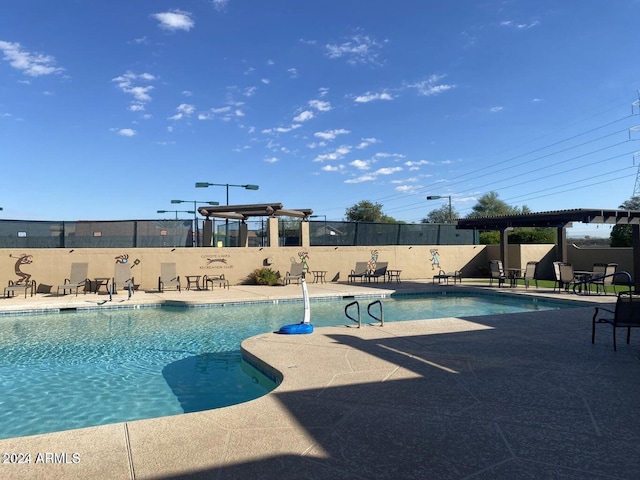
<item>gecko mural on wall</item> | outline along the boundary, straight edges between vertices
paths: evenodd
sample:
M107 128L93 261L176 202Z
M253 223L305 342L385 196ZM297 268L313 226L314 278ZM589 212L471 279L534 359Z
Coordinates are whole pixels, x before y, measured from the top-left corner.
M10 254L10 258L16 258L17 260L14 267L15 273L18 277L18 280L14 283L19 284L28 284L31 278L31 274L22 271L22 267L25 265L30 265L33 261L33 256L31 255L23 254L18 257L16 257Z

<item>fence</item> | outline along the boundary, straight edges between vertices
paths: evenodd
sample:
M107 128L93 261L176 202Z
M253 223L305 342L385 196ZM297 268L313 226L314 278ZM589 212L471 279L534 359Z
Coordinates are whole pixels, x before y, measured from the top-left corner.
M203 246L202 225L198 222L194 225L194 220L136 220L114 221L36 221L0 220L0 248L89 248L184 247ZM328 221L309 221L310 246L438 245L464 245L477 244L477 232L469 230L457 230L454 225L442 224L398 224ZM238 246L239 221L216 220L213 224L213 238L210 246ZM299 219L279 218L279 245L284 246L302 245ZM267 221L262 219L247 222L249 247L268 247Z
M472 230L457 230L453 224L408 224L386 223L350 222L322 221L310 221L310 246L365 246L388 245L472 245L478 243L478 237L476 232Z

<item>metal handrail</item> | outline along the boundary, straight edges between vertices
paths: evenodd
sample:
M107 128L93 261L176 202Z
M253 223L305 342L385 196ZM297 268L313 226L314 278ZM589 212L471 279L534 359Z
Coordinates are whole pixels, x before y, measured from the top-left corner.
M578 294L582 294L582 292L577 292L576 289L584 285L591 284L596 280L602 280L609 277L614 277L617 275L624 275L627 279L627 286L631 292L633 286L633 282L632 277L630 273L626 271L617 271L613 273L605 275L600 275L595 277L591 277L587 279L574 283L573 289L573 293ZM585 290L585 292L589 290Z
M380 326L384 326L384 318L382 302L380 300L376 300L376 301L370 303L367 307L367 312L369 316L380 322ZM380 316L379 318L372 314L371 311L372 306L377 305L375 304L379 305L380 311Z
M345 309L344 309L346 317L358 324L358 328L361 328L362 323L361 321L361 317L360 306L358 302L359 301L353 301L345 306ZM353 305L357 306L357 319L353 318L348 312L349 307L353 306Z

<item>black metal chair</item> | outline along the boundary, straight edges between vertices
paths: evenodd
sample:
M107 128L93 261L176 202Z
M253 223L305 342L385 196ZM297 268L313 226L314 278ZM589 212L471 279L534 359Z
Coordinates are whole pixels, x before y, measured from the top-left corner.
M616 328L627 328L627 345L630 341L630 334L631 328L640 328L640 294L629 291L624 292L619 292L616 304L615 311L602 307L596 307L592 321L592 345L595 341L595 331L597 323L606 323L612 325L613 329L613 343L614 351L617 351L616 340ZM598 314L602 311L613 315L613 317L599 317Z

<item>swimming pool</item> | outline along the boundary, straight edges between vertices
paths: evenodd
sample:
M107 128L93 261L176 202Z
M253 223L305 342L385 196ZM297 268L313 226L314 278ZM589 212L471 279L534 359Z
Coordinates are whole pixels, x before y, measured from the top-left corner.
M256 398L268 392L277 385L241 359L240 342L247 337L276 330L284 324L301 321L303 308L301 302L272 302L199 308L162 307L158 308L100 309L70 313L0 316L0 438L5 438L218 408ZM563 308L577 305L564 302L496 295L441 295L383 297L385 321L424 319L454 316L461 317ZM335 299L331 301L311 301L311 318L315 326L345 325L344 306L353 299ZM363 306L376 298L360 299Z

